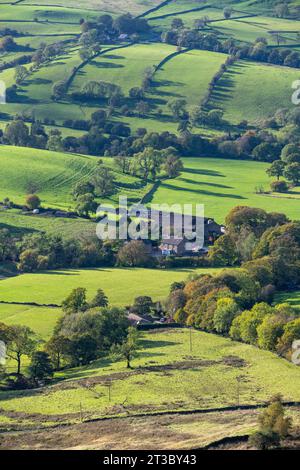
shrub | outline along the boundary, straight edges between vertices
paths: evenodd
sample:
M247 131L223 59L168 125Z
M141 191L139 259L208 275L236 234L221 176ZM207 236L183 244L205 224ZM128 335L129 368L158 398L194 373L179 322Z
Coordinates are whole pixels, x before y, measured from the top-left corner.
M26 205L29 209L33 210L39 208L41 204L41 201L39 197L35 194L31 194L26 197Z
M284 193L288 191L288 185L286 181L280 180L282 181L275 181L271 183L271 190L274 192Z

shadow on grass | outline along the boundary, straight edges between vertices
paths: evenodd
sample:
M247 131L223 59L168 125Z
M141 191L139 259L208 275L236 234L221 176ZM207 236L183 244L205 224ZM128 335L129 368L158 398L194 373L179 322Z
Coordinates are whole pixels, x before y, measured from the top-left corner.
M108 68L112 69L117 68L122 68L126 67L122 64L116 64L112 62L99 62L93 61L88 64L97 68Z
M197 189L185 188L174 186L169 184L163 183L161 188L171 189L174 191L181 191L198 194L199 196L203 195L217 197L224 198L239 199L237 200L248 199L244 197L239 195L227 193L218 193L206 190Z
M209 170L190 168L184 168L184 172L187 173L202 175L211 176L221 177L225 177L225 175L224 175L218 171L214 170Z
M223 184L213 183L208 182L196 181L186 178L179 177L177 180L185 182L189 184L192 184L202 186L208 186L220 188L229 189L234 189L230 186L224 185Z

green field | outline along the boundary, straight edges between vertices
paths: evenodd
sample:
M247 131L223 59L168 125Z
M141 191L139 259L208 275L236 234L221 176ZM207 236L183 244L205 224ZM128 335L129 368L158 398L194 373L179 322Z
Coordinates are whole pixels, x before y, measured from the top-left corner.
M41 197L43 207L67 209L75 207L72 195L72 191L78 182L87 180L97 172L97 158L75 154L67 154L35 149L7 146L0 146L0 156L2 168L0 175L0 200L8 196L14 203L25 204L26 194L30 194L34 190ZM117 192L112 199L117 202L119 193L123 194L125 190L129 201L139 201L152 185L143 182L138 178L129 175L125 175L115 172ZM107 165L113 167L113 160L109 158L101 159ZM10 212L6 212L5 216L9 218ZM0 212L0 224L2 215Z
M280 293L276 295L275 300L276 303L282 303L286 302L290 304L291 306L295 308L300 309L300 291L294 291L292 292Z
M34 307L26 305L21 305L1 304L0 302L0 323L2 322L8 325L12 325L19 324L27 326L33 330L41 339L47 340L52 334L56 322L61 315L60 309L56 308L38 307Z
M141 412L203 409L236 405L262 403L278 392L282 393L285 400L300 400L300 369L294 365L267 352L217 336L196 331L192 333L192 354L190 350L190 333L186 330L166 330L144 334L140 356L133 361L133 369L128 371L124 362L112 362L108 359L96 361L89 366L60 373L57 377L62 375L69 380L41 390L37 393L30 391L1 393L1 406L4 415L11 410L17 415L22 412L22 418L37 413L41 413L44 422L53 420L55 416L65 417L65 421L74 419L79 416L80 404L87 418L120 414L133 415ZM111 401L108 402L107 378L111 380ZM83 386L87 377L89 387ZM238 376L241 383L238 387ZM120 406L126 401L125 407Z
M185 169L179 177L173 180L163 181L153 196L151 203L158 204L164 203L171 204L204 204L206 217L214 217L217 222L222 223L230 210L237 205L243 205L261 208L271 212L283 212L293 219L299 219L299 200L254 193L256 187L263 186L265 190L269 190L270 179L265 172L268 166L266 163L246 161L240 161L221 159L196 158L192 159L188 158L183 160Z
M93 222L79 218L75 219L45 217L41 215L34 215L32 214L24 215L21 210L0 210L0 228L6 228L10 230L10 232L17 236L37 232L43 232L52 235L59 235L66 239L82 238L95 235L96 228Z
M68 8L72 9L75 8L79 8L86 9L99 12L99 14L106 12L111 13L126 13L129 11L133 14L140 14L157 5L161 3L161 0L68 0ZM60 6L65 7L67 1L63 0L56 0L52 3L56 6ZM39 5L49 6L52 2L48 0L39 0ZM29 5L36 2L33 0L24 0L21 5Z
M0 301L34 302L40 304L60 304L64 300L71 290L77 287L86 287L89 300L94 295L97 289L103 289L108 297L112 305L124 306L132 303L135 297L146 294L153 297L153 300L160 300L167 296L171 284L176 281L182 281L192 272L204 273L207 272L217 272L219 269L202 269L192 270L188 269L170 270L165 270L134 268L99 268L93 269L50 271L44 273L26 274L0 281Z
M150 105L150 112L144 118L134 117L123 117L117 114L115 120L120 119L134 130L139 127L145 127L150 131L167 131L176 133L178 124L174 120L167 105L169 101L180 98L185 99L189 109L192 105L199 104L207 90L210 80L224 62L227 56L220 53L193 50L176 56L163 65L155 74L154 85L146 95L147 101ZM100 56L78 72L70 91L79 90L87 80L101 80L108 81L112 79L114 83L119 85L127 95L131 87L141 86L144 72L146 67L157 66L162 60L175 52L175 47L164 44L138 44L109 53ZM88 116L92 113L94 107L82 106L81 110ZM180 70L185 70L189 73L182 74ZM63 106L63 104L55 104L52 106Z
M220 81L214 93L210 102L210 106L220 108L225 111L224 118L235 125L243 120L254 122L264 118L271 117L279 109L284 108L288 108L292 109L293 105L291 100L292 92L292 84L299 76L297 69L241 61L233 66L232 66Z
M96 80L111 81L120 86L125 93L128 93L129 89L136 86L140 87L142 83L144 71L147 67L151 67L157 65L167 56L176 51L176 47L165 44L137 44L111 53L105 54L94 60L88 65L77 75L72 87L71 92L80 89L87 80Z
M87 178L93 174L96 170L97 159L96 158L70 154L63 154L35 149L6 146L1 146L0 151L1 165L0 182L0 199L8 197L16 203L21 204L25 202L25 195L31 193L33 187L39 195L43 205L64 208L68 208L72 202L71 192L76 183Z

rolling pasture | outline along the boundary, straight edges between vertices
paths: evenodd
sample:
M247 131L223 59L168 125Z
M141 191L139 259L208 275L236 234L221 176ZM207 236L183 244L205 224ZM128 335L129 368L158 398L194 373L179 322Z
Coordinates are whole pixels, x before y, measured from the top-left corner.
M0 175L0 200L8 196L16 204L24 204L26 195L34 191L38 193L44 207L65 209L74 208L74 200L72 194L72 190L78 182L87 180L97 173L97 157L74 154L67 154L43 150L8 146L0 146L0 156L2 168ZM152 187L138 178L129 175L125 175L115 172L117 189L117 193L113 197L114 202L118 200L118 194L126 192L129 201L138 201ZM113 167L113 160L109 158L101 158L104 164ZM6 212L8 218L11 212Z
M10 232L16 236L22 236L31 233L41 232L50 235L59 235L66 239L80 239L95 235L95 225L93 222L79 218L71 219L60 217L55 218L51 217L44 217L43 215L23 214L21 210L17 209L13 210L0 210L0 229L3 228L9 229Z
M44 340L48 340L52 335L55 324L62 314L60 309L56 308L39 307L35 307L27 305L0 304L0 323L2 322L8 325L14 325L18 324L27 326L33 330L38 336Z
M34 190L40 195L43 205L52 207L67 208L72 204L72 189L76 183L92 175L96 170L97 159L96 158L77 155L63 154L35 149L6 146L1 146L0 153L1 162L0 187L0 199L8 197L16 203L23 204L25 201L25 196Z
M115 361L111 358L95 361L88 366L58 373L56 378L67 378L67 382L59 382L55 385L41 389L38 394L32 391L13 392L0 392L2 415L9 416L9 411L14 411L14 420L22 413L22 420L30 416L32 420L39 413L39 423L68 422L77 422L80 416L80 406L85 419L117 415L133 416L140 413L150 413L156 411L189 410L262 403L280 391L286 401L300 400L300 371L298 367L267 352L217 336L196 331L192 331L192 353L190 349L190 334L188 330L170 330L156 331L143 334L139 356L131 362L133 367L129 372L124 361ZM111 388L109 402L107 384L109 379Z
M277 110L283 108L292 108L293 106L291 99L293 91L292 86L293 82L298 79L299 75L298 70L286 67L272 66L250 62L240 61L229 69L219 82L213 94L209 105L213 107L218 107L224 110L224 118L230 122L236 124L245 119L251 122L258 121L263 118L272 117Z
M95 59L77 74L72 86L71 91L75 91L80 90L83 84L88 80L93 80L110 81L117 85L121 86L122 90L127 94L131 87L141 86L145 69L159 64L165 57L175 52L176 47L165 44L137 44L132 46L102 55L99 58Z
M90 10L94 12L99 12L99 16L102 13L120 13L118 14L131 12L133 14L141 14L153 7L160 4L162 0L68 0L67 4L69 9L77 8L84 10ZM39 5L50 6L52 7L51 2L55 6L59 6L65 8L66 4L66 0L56 0L52 2L51 0L39 0ZM23 5L29 5L33 3L33 0L24 0Z
M297 308L300 312L300 291L294 291L292 292L286 292L277 294L275 298L275 302L278 303L289 303L293 308Z
M158 204L164 203L171 204L205 204L205 216L214 218L219 223L224 222L225 217L232 208L238 205L244 205L261 208L271 212L282 212L286 214L292 219L299 219L299 200L277 195L256 194L256 188L262 186L265 190L269 190L270 179L265 172L269 164L259 162L201 158L185 158L184 163L184 170L178 178L171 180L163 181L154 194L151 203Z
M48 271L44 273L26 274L0 281L0 301L9 302L13 301L25 303L32 302L39 304L60 304L75 287L86 287L89 301L99 288L103 289L109 299L110 305L121 306L130 305L136 297L147 294L155 300L162 300L168 295L170 286L173 282L185 280L190 273L211 273L218 272L218 269L188 269L164 270L137 268L97 268L93 269L79 269Z
M178 55L165 64L155 75L155 85L149 95L149 99L157 103L157 107L163 110L164 114L171 114L167 106L168 101L176 99L186 99L188 110L194 105L200 103L208 87L209 83L222 64L226 61L227 55L208 51L201 51L193 50ZM182 74L182 70L188 71L186 73Z
M17 113L31 115L33 109L36 118L43 120L51 118L61 125L68 119L87 119L98 107L96 103L82 104L72 101L70 93L67 98L56 102L51 99L52 86L56 81L65 79L81 63L76 42L80 29L80 18L92 19L106 12L122 12L123 8L135 14L140 14L162 3L145 1L137 2L133 0L126 6L124 0L96 3L92 0L84 4L79 2L75 5L59 2L54 5L42 2L37 5L27 1L14 5L0 4L0 18L25 36L15 39L20 46L34 50L45 37L45 43L73 39L63 54L30 75L19 88L16 100L7 104L5 111L8 120ZM178 97L185 99L188 104L199 104L207 89L209 83L225 57L218 53L194 50L172 58L155 75L155 87L145 96L151 110L144 116L125 117L117 110L110 119L121 121L129 125L133 131L143 126L150 131L166 131L177 132L177 125L167 107L167 102ZM243 119L247 119L251 122L261 117L271 116L278 107L290 107L291 85L297 74L297 70L245 62L241 62L225 75L210 104L224 109L226 117L233 126ZM267 38L270 45L275 45L278 39L269 32L279 31L282 44L297 46L298 36L290 31L300 31L300 22L258 15L249 2L239 3L229 20L223 18L223 7L231 3L210 1L203 4L195 1L173 0L145 16L160 30L168 29L174 18L181 17L187 27L192 27L195 19L207 16L211 19L207 31L213 31L223 38L233 37L240 41L253 42L258 37ZM104 46L100 56L89 63L77 73L69 91L78 91L87 80L111 81L121 86L126 95L130 88L141 86L145 68L155 66L175 51L176 47L160 43L149 42L137 44L105 54L105 49L111 46ZM14 69L8 69L0 74L0 78L10 86L14 84ZM17 57L20 51L8 54L5 60Z

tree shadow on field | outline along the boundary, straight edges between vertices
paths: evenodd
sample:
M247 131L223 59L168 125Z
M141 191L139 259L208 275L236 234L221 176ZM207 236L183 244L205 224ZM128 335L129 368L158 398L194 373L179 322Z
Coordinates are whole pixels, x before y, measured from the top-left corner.
M180 82L176 82L168 80L162 80L160 81L154 81L153 86L151 93L157 95L161 96L170 97L185 98L184 94L183 96L178 90L178 93L166 90L167 87L178 87L179 90L183 85L184 87L184 83Z
M179 342L173 341L159 340L155 340L141 339L140 343L142 347L142 348L149 349L159 348L173 346L180 344Z
M62 276L79 276L81 272L82 271L76 271L71 268L70 267L70 271L66 272L66 270L69 268L64 268L67 269L63 271L55 270L47 271L43 271L32 273L30 274L36 275L34 274L38 275L41 274L51 276L51 275Z
M232 99L233 91L236 85L236 79L238 75L243 75L244 71L242 70L249 67L249 65L239 63L235 63L237 64L232 65L217 83L213 90L211 97L211 104L208 106L211 108L215 107L218 103L220 105L224 102Z
M11 100L10 102L12 103L27 104L38 104L40 103L39 100L33 98L26 95L27 91L22 89L17 91L19 92L18 93L15 100Z
M99 62L94 61L90 62L90 65L95 67L98 68L112 68L110 69L118 68L122 68L126 67L122 64L118 64L111 62Z
M47 68L51 68L62 65L66 65L66 62L60 61L59 62L51 63L48 64L43 67Z
M118 55L114 54L107 54L109 55L104 55L105 58L113 60L125 60L125 56Z
M52 84L52 81L47 79L37 78L33 78L35 79L29 80L27 82L28 84L33 85L41 85Z
M169 184L165 183L164 182L161 186L162 188L175 190L177 191L181 191L198 194L199 196L203 195L216 197L225 198L237 199L241 200L242 199L247 199L244 197L239 195L227 193L218 193L211 191L200 189L194 189L183 187L175 187Z
M200 186L206 185L204 186L209 186L218 188L229 189L233 189L233 187L226 185L215 183L206 182L200 181L195 181L187 178L183 178L179 177L177 180L185 182L189 184L202 185Z
M23 227L19 227L15 226L0 222L0 230L5 229L9 230L9 232L15 234L19 234L23 235L26 234L39 233L40 231L36 229L32 228ZM0 213L0 221L1 219L1 211Z
M184 173L188 173L201 175L212 176L220 177L224 177L226 176L217 171L213 170L209 170L190 168L184 168Z

